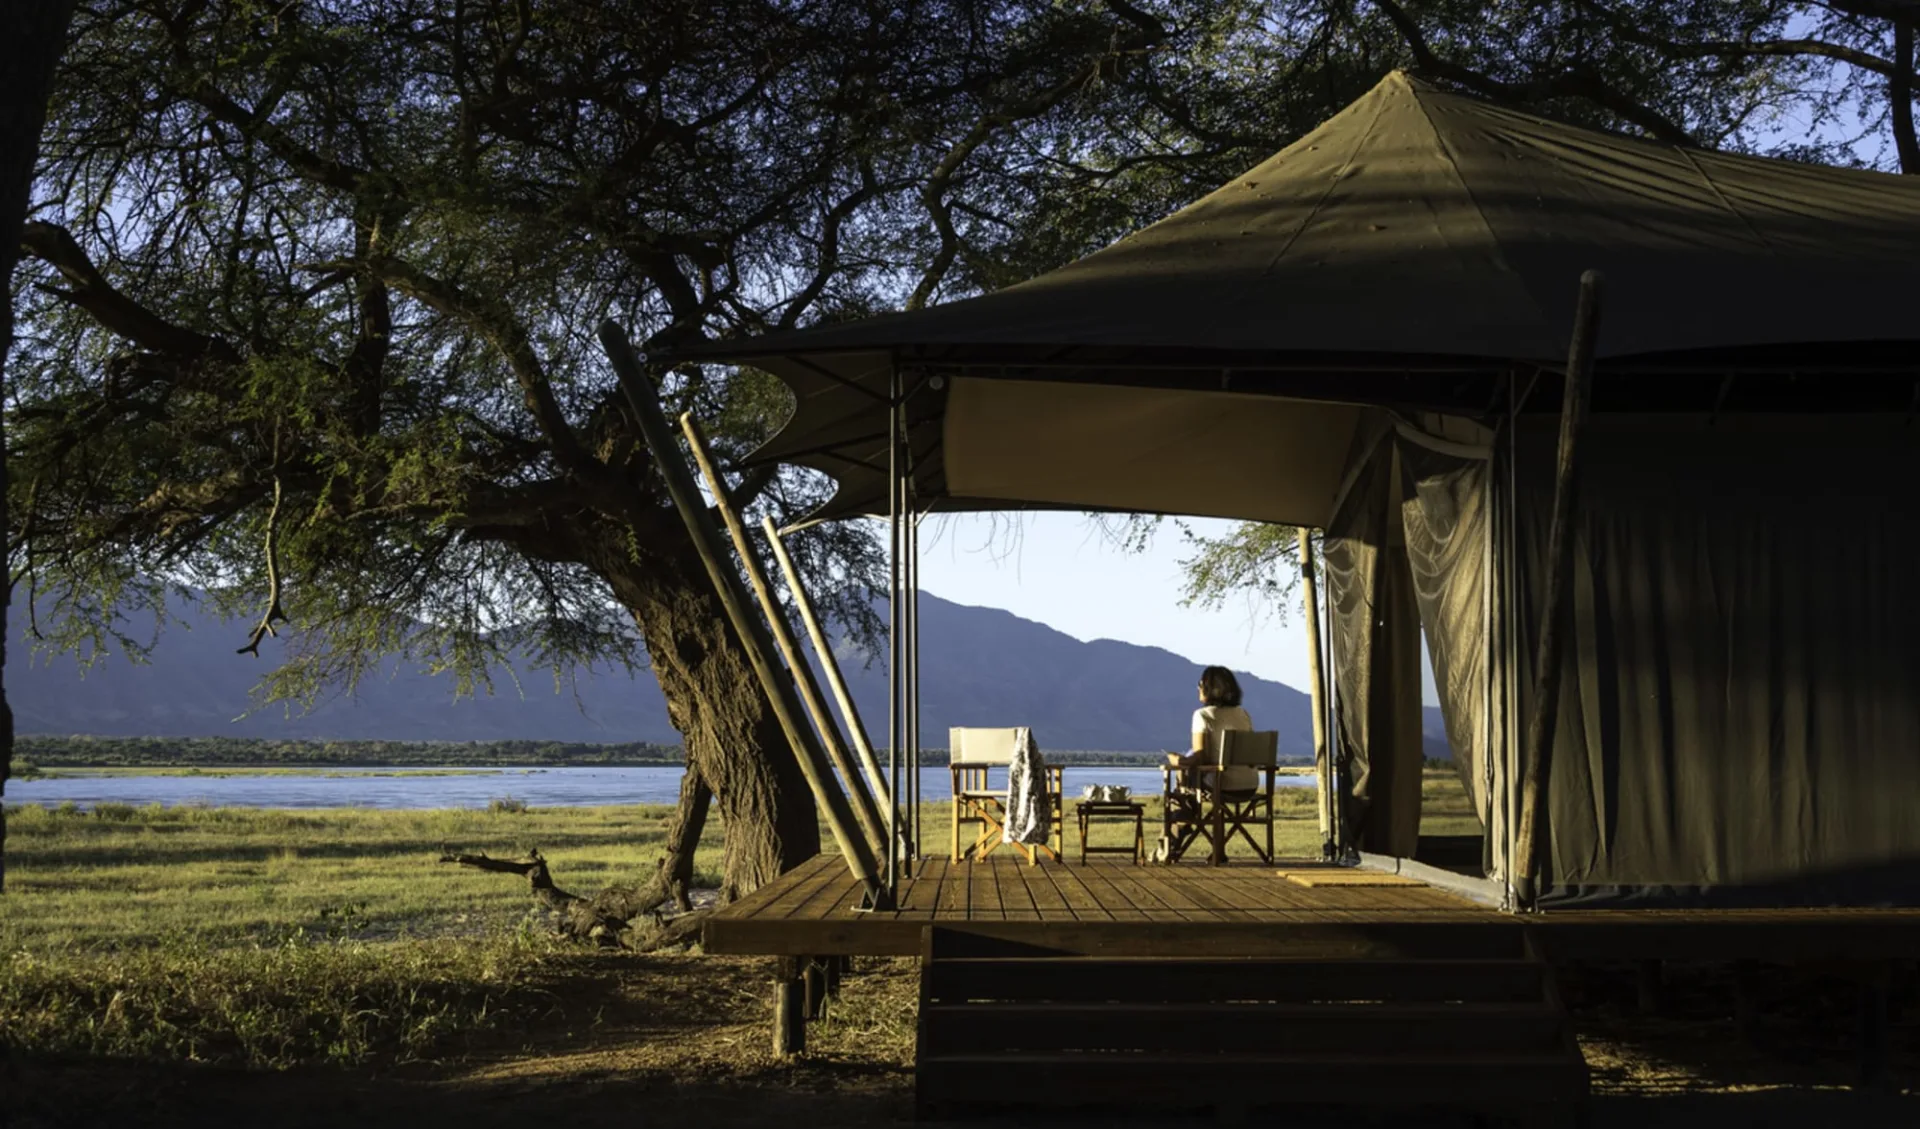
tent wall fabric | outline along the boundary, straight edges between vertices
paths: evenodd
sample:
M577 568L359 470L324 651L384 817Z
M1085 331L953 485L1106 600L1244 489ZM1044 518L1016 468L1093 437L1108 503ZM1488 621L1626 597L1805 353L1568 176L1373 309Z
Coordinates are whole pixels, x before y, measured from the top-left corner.
M1237 395L1233 393L959 378L951 384L942 436L947 484L958 495L1070 506L1138 510L1318 525L1338 483L1361 409L1349 406Z
M1418 846L1424 764L1420 692L1420 622L1413 575L1400 537L1399 488L1394 445L1377 411L1371 427L1358 438L1349 464L1352 475L1338 510L1325 530L1323 550L1330 613L1336 708L1334 741L1340 763L1342 842L1366 852L1412 858Z
M1593 419L1582 438L1574 604L1547 783L1547 841L1543 905L1614 903L1729 905L1920 903L1920 635L1920 513L1910 495L1920 476L1920 443L1904 418ZM1530 655L1537 635L1555 442L1552 422L1540 419L1518 429L1517 653ZM1517 717L1530 716L1531 694L1521 678Z
M1491 736L1489 626L1491 456L1465 457L1397 437L1396 448L1403 473L1401 516L1415 595L1456 769L1483 825L1487 824L1493 798L1487 773Z

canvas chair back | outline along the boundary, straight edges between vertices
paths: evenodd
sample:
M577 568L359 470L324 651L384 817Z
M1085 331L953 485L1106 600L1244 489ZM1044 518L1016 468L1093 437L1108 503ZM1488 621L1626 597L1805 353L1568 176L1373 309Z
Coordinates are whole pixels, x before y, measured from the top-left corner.
M955 766L1005 766L1010 763L1016 746L1017 728L966 728L956 727L949 730L950 763Z
M1220 785L1222 792L1247 792L1259 787L1261 777L1258 768L1277 764L1277 731L1250 731L1226 730L1214 733L1208 742L1212 763L1222 766Z
M1221 764L1230 767L1237 766L1264 767L1277 765L1277 731L1230 731L1221 733Z

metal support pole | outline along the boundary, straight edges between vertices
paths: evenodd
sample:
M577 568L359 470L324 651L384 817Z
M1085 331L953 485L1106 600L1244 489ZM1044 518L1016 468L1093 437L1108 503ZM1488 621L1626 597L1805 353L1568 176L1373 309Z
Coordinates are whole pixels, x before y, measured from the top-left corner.
M1574 561L1577 439L1586 416L1598 323L1601 274L1591 270L1582 274L1566 372L1558 447L1554 503L1549 531L1543 621L1535 665L1534 698L1522 765L1522 792L1515 862L1521 904L1531 908L1537 895L1537 826L1544 774L1549 770L1548 749L1556 716L1562 649L1560 632L1568 616L1572 590L1568 575Z
M610 320L601 323L598 334L675 507L680 514L752 669L852 873L864 888L870 906L891 906L891 893L880 885L875 861L859 833L845 795L835 785L830 767L806 735L804 726L782 685L766 626L752 615L738 573L727 563L725 549L661 409L658 396L622 329Z
M889 502L889 731L888 742L889 816L900 813L900 729L901 715L900 656L901 613L900 472L900 378L897 366L889 372L889 447L888 470ZM897 849L889 849L887 879L893 893L898 894L900 862ZM899 843L898 834L890 834L889 844Z
M908 613L907 648L907 746L910 764L909 785L912 834L911 858L917 863L921 853L923 813L921 799L922 768L920 723L919 574L919 518L910 475L906 484L908 507L907 530L907 565L908 591L905 605Z
M825 675L872 793L876 797L886 791L887 781L841 669L803 581L788 552L772 518L763 517L763 530L794 599L796 607Z
M822 748L843 779L853 812L876 852L884 850L888 837L875 800L866 790L859 769L840 736L817 685L750 542L747 529L713 461L706 438L690 412L679 418L689 449L714 498L714 507L722 518L774 640L791 676L791 683L812 722Z

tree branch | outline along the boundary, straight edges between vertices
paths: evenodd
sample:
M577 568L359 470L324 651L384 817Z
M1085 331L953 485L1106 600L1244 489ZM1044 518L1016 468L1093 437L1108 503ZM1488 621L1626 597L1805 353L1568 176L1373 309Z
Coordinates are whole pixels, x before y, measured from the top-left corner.
M503 303L471 293L393 257L375 254L357 267L437 311L461 322L490 343L507 360L521 388L525 405L547 438L559 463L589 483L598 483L603 467L588 454L559 407L544 366L534 349L529 334ZM328 270L357 264L317 264L315 269Z
M252 631L248 643L237 650L237 654L250 654L258 659L260 644L265 636L277 636L274 626L275 622L287 620L281 601L281 581L276 540L278 519L282 498L282 483L277 473L273 482L272 504L268 514L264 549L269 588L267 607L261 619Z
M25 224L22 234L22 250L54 268L69 284L69 289L47 288L53 294L85 311L103 327L145 349L184 359L207 359L234 364L241 358L234 348L222 340L167 321L129 297L110 284L67 229L54 224L36 221Z
M1440 57L1432 49L1418 23L1394 0L1374 0L1375 6L1394 24L1414 57L1416 73L1451 82L1508 105L1521 106L1552 98L1573 97L1593 101L1656 138L1673 145L1695 146L1699 143L1682 127L1655 110L1620 93L1591 71L1566 71L1528 83L1505 82Z

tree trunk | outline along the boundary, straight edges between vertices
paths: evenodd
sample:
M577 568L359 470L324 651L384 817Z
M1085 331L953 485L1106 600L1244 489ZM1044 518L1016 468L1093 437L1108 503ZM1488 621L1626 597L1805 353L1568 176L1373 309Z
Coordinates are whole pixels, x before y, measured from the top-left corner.
M672 903L680 911L689 911L692 907L688 891L692 883L695 853L704 830L713 792L694 765L689 762L684 771L677 809L668 830L665 855L659 863L659 876Z
M10 0L0 50L0 292L6 299L0 302L0 387L4 383L5 361L13 343L12 276L19 256L21 231L25 218L54 69L64 49L66 33L75 5L74 0ZM0 598L0 797L4 797L13 749L13 718L5 697L4 678L7 600ZM5 539L10 526L4 453L4 432L0 430L0 562L8 559ZM5 889L5 804L0 802L0 893Z
M1893 72L1889 86L1891 120L1901 172L1910 175L1920 174L1920 135L1916 135L1913 107L1914 92L1911 78L1914 61L1914 15L1901 13L1894 16L1894 39Z
M683 735L688 768L712 794L725 826L723 874L720 897L723 904L750 892L821 851L817 811L809 786L697 557L672 513L664 513L665 520L641 534L648 554L643 562L634 561L626 536L580 537L585 557L636 619L675 728ZM669 859L689 873L699 830L684 795L677 831L693 836Z

